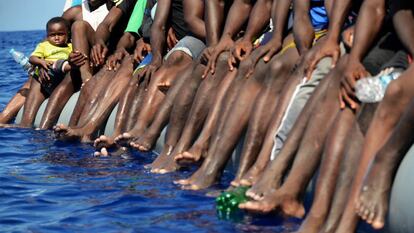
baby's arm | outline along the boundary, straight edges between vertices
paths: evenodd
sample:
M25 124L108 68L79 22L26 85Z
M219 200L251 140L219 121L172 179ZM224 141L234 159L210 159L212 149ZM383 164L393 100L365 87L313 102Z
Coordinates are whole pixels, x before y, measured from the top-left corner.
M29 61L33 66L37 66L41 68L45 68L43 69L48 70L51 64L52 66L53 62L47 61L39 57L35 56L30 56Z

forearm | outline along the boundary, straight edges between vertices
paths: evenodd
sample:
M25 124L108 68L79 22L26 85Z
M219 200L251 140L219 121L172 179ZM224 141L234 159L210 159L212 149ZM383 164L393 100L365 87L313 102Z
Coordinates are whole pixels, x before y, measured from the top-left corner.
M41 66L44 61L45 60L35 56L30 56L29 58L29 62L34 66Z
M222 36L227 37L234 38L234 37L241 29L249 17L250 12L252 7L252 1L250 0L235 0L233 4L230 9L225 25L224 31Z
M206 6L205 15L206 39L207 45L211 46L217 44L221 35L221 31L224 19L224 11L225 1L223 0L209 0L205 2Z
M374 1L366 0L361 7L355 29L355 34L354 38L353 45L350 55L352 59L356 59L361 62L363 58L372 44L374 40L378 34L382 26L382 23L385 16L385 8L384 1Z
M276 40L281 43L283 38L283 32L286 24L288 20L290 4L292 3L292 0L275 0L273 1L272 10L272 20L274 29L273 30L272 40Z
M116 51L120 51L124 50L129 51L134 48L136 40L135 36L128 32L125 32L119 41L117 45Z
M164 46L166 43L166 34L167 30L166 26L171 6L171 0L159 0L157 6L156 14L155 15L155 19L151 27L150 43L152 50L153 58L153 62L160 62L162 61Z
M352 4L352 0L334 0L333 5L332 11L329 15L329 24L327 38L331 39L335 41L339 42L340 35L342 30L342 28L351 8Z
M95 43L97 43L106 44L108 41L113 30L116 26L118 21L119 21L123 14L122 10L116 7L113 7L105 18L99 25L96 31L95 38Z
M411 10L407 9L403 9L405 10L400 10L395 13L393 17L393 21L394 27L401 41L412 57L414 54L414 18Z
M252 41L262 32L263 28L269 24L269 20L271 16L271 12L272 0L258 0L254 6L250 15L248 25L245 33L243 38L248 41Z
M184 19L190 30L195 36L203 40L206 36L206 29L203 17L204 15L204 0L186 0L183 2L184 10Z
M302 54L307 51L311 48L314 37L314 32L309 13L310 9L310 0L295 0L294 7L294 21L293 30L295 43L298 50L300 54Z

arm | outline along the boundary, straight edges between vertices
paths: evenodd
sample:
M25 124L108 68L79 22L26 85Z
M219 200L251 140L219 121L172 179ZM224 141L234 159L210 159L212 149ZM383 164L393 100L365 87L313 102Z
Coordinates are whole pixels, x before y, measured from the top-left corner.
M224 17L224 11L225 1L223 0L209 0L204 4L206 4L205 8L205 17L206 37L206 41L208 46L216 45L218 42L221 35L222 23L223 25Z
M163 53L164 46L166 41L166 29L167 21L169 14L171 6L171 0L158 0L157 8L154 21L151 27L151 33L150 42L152 50L153 58L151 63L161 65L162 61Z
M184 0L183 3L184 17L185 21L189 28L192 33L197 37L203 40L206 36L206 29L205 24L203 19L204 17L204 1L202 0Z
M347 16L348 15L352 5L352 0L334 0L332 8L329 15L329 23L328 32L326 36L322 40L312 51L306 62L307 64L305 68L306 72L305 77L310 78L313 71L320 60L326 57L332 57L332 68L336 65L340 55L340 51L339 44L341 31Z
M76 7L72 7L63 13L62 16L64 19L68 20L70 24L71 24L77 20L82 20L82 10L81 6L74 6Z
M362 59L370 48L381 28L383 20L385 16L385 0L365 0L361 7L355 29L355 34L353 44L344 73L344 77L341 82L341 108L345 108L346 105L350 106L353 110L357 108L358 104L355 100L356 99L354 91L355 84L358 79L363 78L369 75L362 64Z
M120 19L122 17L123 13L121 9L117 7L112 7L108 14L104 19L99 25L96 31L95 36L95 43L93 47L91 52L91 56L93 63L97 64L103 64L108 50L106 46L106 44L110 37L111 32L113 31L116 25Z
M47 70L49 69L48 65L52 63L51 62L47 62L47 61L39 57L35 56L30 56L29 61L33 66L37 66L43 68Z
M116 51L108 58L106 63L107 67L109 70L116 69L117 66L124 57L128 55L128 51L130 51L135 45L136 38L133 34L129 32L125 32L119 41L117 45Z
M413 13L409 5L412 4L411 1L398 0L393 2L395 4L392 8L393 16L393 24L398 36L403 44L412 57L414 54L414 20Z
M309 15L311 0L294 0L294 23L293 28L294 38L299 54L303 55L305 53L311 48L314 37L314 32L313 27L311 22L310 13Z
M236 61L236 59L240 61L249 56L253 48L253 40L259 36L259 33L263 31L264 27L268 25L271 13L272 0L258 0L254 6L250 15L248 25L245 33L242 39L236 42L231 55L229 64L232 71L233 65Z
M225 27L221 38L218 44L214 47L214 51L207 64L206 69L202 77L206 77L209 70L213 75L215 71L216 62L219 55L223 52L229 50L234 44L233 39L240 30L249 17L249 14L252 7L252 0L235 0L230 8L228 16L226 20Z

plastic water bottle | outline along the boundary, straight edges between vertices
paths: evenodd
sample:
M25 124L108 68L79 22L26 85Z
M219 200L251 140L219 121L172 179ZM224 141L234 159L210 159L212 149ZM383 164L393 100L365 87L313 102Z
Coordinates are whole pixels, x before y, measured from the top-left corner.
M17 51L13 48L9 50L9 52L16 62L20 64L24 70L28 72L29 74L32 70L32 66L29 62L29 58L25 56L22 52Z
M238 207L239 204L242 203L246 202L248 199L245 194L248 188L249 187L239 187L231 191L224 192L219 196L216 199L216 207L217 213L220 219L231 220L238 220L240 216L240 211Z
M376 76L372 77L364 78L357 81L355 87L356 95L359 100L364 103L373 103L378 102L382 100L386 91L388 84L399 77L402 71L400 70L392 69L389 71L383 72Z

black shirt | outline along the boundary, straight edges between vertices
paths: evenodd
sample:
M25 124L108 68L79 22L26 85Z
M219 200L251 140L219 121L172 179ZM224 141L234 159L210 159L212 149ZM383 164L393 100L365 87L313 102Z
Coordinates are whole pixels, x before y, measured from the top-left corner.
M189 31L184 19L183 4L183 0L171 0L171 10L169 16L169 22L175 33L178 40L182 39L185 36L189 33Z

